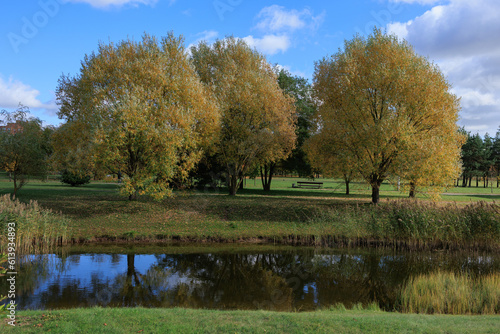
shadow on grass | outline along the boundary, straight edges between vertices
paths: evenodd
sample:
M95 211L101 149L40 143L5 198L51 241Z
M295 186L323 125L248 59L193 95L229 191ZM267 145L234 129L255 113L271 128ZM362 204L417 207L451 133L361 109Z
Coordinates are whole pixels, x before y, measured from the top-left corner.
M18 199L24 202L32 200L37 200L41 206L63 214L75 219L81 219L117 216L126 219L133 219L128 215L133 215L134 220L146 222L150 220L152 215L158 216L157 220L174 219L181 222L192 219L228 221L297 222L306 223L323 211L333 207L364 206L370 205L371 199L369 194L354 192L350 195L328 189L273 189L268 192L258 189L245 189L239 190L237 196L229 196L225 188L200 191L174 191L174 196L158 203L147 197L141 197L136 201L129 201L118 193L119 185L112 183L93 183L79 187L72 187L56 182L34 182L26 185L18 194ZM10 192L11 183L5 182L0 182L0 194ZM393 199L402 197L400 193L395 192L382 195L382 200L388 198Z

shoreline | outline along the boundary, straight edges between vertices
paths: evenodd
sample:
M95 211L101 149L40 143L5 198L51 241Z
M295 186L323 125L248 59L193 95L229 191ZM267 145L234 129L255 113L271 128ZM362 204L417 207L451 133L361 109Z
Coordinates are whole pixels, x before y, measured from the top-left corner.
M303 236L297 235L266 237L259 236L253 237L227 238L219 237L197 237L195 236L166 235L162 236L148 237L105 236L95 237L90 239L81 237L77 238L73 237L65 243L59 243L57 247L85 245L100 245L104 244L115 245L145 245L149 244L162 245L189 245L193 244L246 245L293 246L323 248L348 249L353 248L376 249L390 249L398 251L496 251L500 250L500 244L483 244L476 242L451 242L436 240L431 241L413 240L394 240L388 239L382 240L374 238L361 237L352 239L352 238L333 236L323 236L307 235Z

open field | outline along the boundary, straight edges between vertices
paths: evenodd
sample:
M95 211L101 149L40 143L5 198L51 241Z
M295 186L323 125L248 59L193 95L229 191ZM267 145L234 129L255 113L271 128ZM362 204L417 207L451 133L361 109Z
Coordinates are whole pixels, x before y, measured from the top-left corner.
M371 310L348 310L338 307L330 310L298 313L293 313L262 311L220 311L185 309L103 308L78 309L49 311L28 311L18 312L16 329L12 328L5 322L0 325L2 332L38 333L42 331L54 333L334 333L497 333L500 326L500 316L464 316L405 314L390 312L382 312L375 308Z

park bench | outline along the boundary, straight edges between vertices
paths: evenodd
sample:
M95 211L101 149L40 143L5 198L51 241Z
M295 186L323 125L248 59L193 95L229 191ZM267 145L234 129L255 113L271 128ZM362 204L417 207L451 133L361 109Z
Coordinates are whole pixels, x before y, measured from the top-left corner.
M297 188L321 188L323 184L323 182L312 182L298 181L296 187L293 183L292 187Z

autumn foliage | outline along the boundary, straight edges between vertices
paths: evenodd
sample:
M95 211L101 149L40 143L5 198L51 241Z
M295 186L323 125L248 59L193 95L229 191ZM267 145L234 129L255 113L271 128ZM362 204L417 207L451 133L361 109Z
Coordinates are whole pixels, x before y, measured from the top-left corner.
M459 134L457 125L459 101L450 91L450 86L437 66L417 54L408 43L398 40L396 36L387 35L375 29L373 34L365 38L358 36L345 43L343 50L316 63L314 78L315 96L318 102L317 130L310 142L312 161L342 172L346 164L372 186L372 203L378 203L380 184L390 176L398 176L405 180L410 187L423 186L447 186L460 174L459 159L463 136ZM319 153L323 158L313 157Z
M276 75L264 56L252 49L243 41L232 37L216 41L212 46L202 42L191 49L193 62L201 79L213 93L216 99L221 120L220 134L215 141L221 162L225 165L227 170L229 191L231 195L235 194L246 172L259 163L263 164L276 161L287 157L294 147L296 138L295 129L296 116L293 98L283 92L279 86Z
M170 34L159 41L145 34L141 42L123 41L117 44L100 44L97 52L84 57L79 75L73 77L65 76L61 77L57 91L58 102L60 106L59 117L67 121L66 134L59 138L62 143L56 144L63 151L69 147L73 148L70 158L81 164L91 164L90 169L99 166L112 173L121 173L125 176L122 191L132 199L138 194L150 194L159 199L170 193L169 181L173 178L184 178L200 158L203 150L218 128L218 113L209 92L200 81L187 55L182 39ZM64 159L64 153L59 159Z

